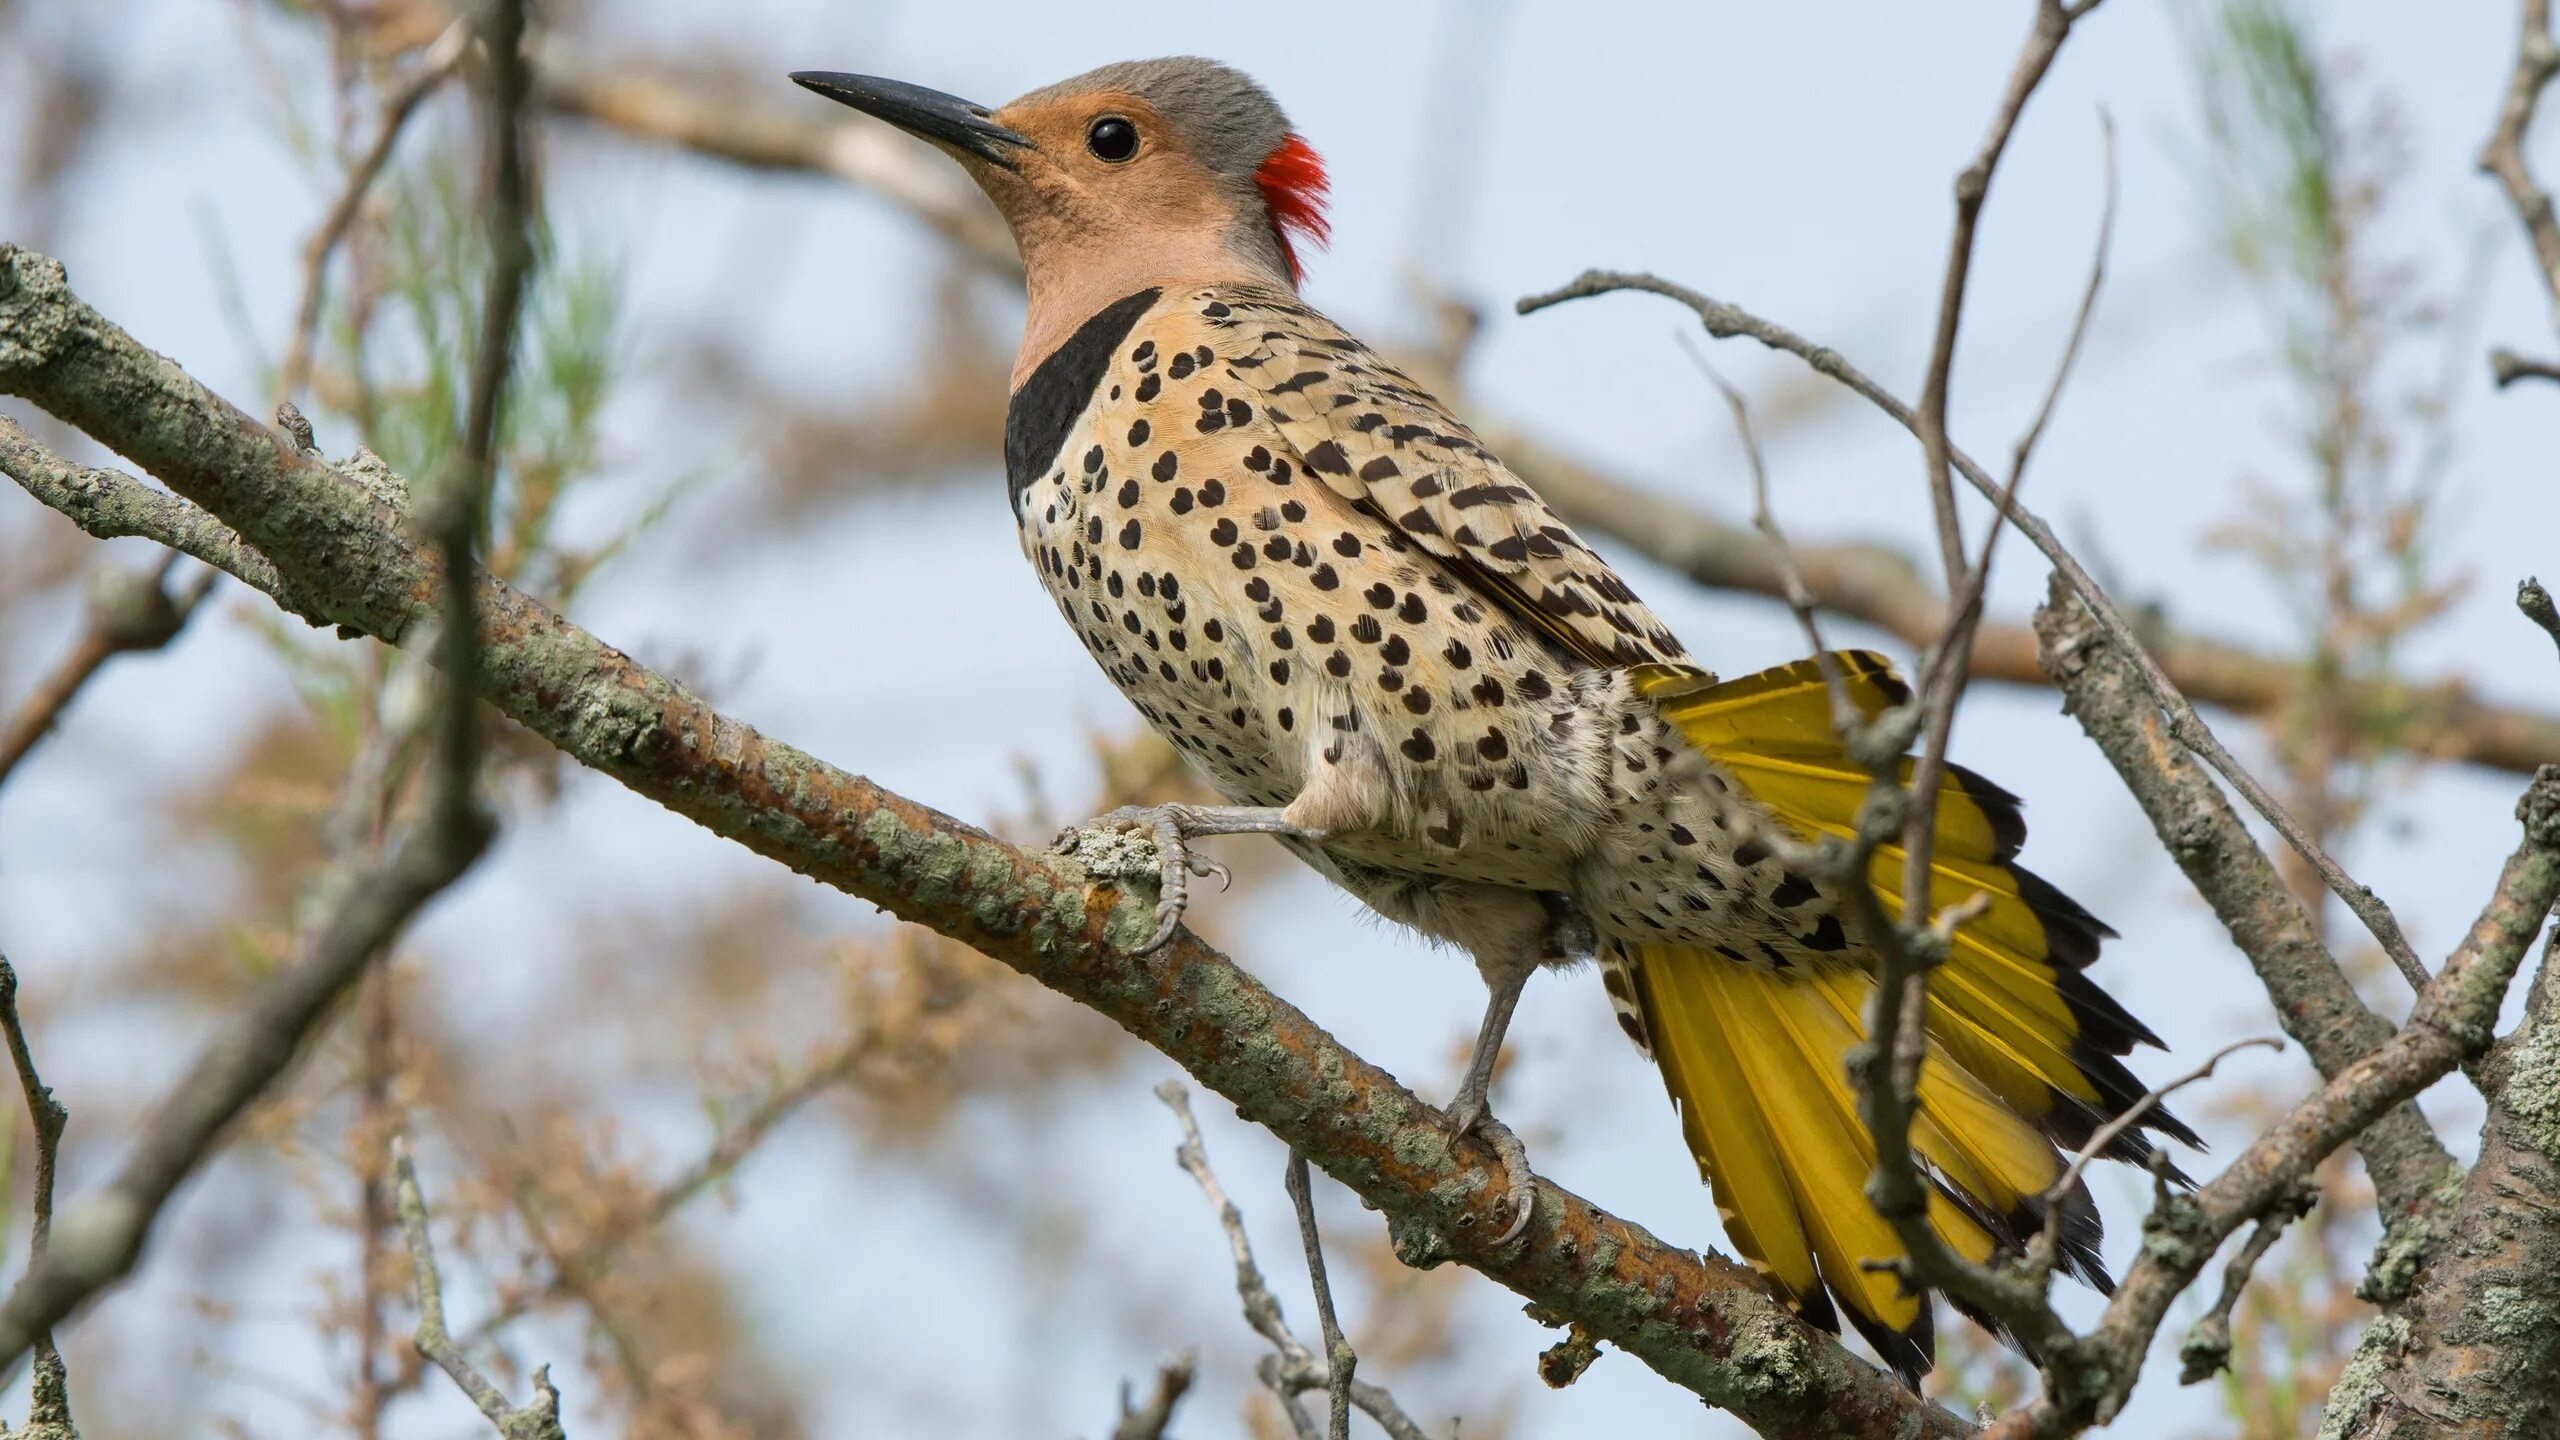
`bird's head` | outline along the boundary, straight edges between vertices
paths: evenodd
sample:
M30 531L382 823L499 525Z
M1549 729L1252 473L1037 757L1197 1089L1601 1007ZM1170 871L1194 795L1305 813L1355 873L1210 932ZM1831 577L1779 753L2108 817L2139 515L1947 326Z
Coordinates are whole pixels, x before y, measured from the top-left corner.
M1080 292L1246 276L1293 288L1303 274L1298 245L1326 240L1324 166L1267 92L1243 73L1213 61L1184 57L1115 63L1038 90L994 110L906 82L832 72L796 72L794 82L926 139L957 159L997 205L1017 238L1035 292L1060 285Z

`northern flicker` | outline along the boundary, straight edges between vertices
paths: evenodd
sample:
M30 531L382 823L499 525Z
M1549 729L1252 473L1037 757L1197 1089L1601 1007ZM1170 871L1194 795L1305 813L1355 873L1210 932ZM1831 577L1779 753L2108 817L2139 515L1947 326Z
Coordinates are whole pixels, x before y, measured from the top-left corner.
M1515 1231L1529 1219L1526 1156L1485 1105L1504 1030L1532 971L1594 955L1620 1025L1658 1064L1733 1243L1806 1317L1836 1330L1840 1310L1906 1378L1930 1366L1930 1306L1869 1265L1901 1250L1862 1192L1873 1158L1846 1072L1876 965L1822 885L1788 872L1754 836L1771 825L1805 838L1847 834L1868 778L1842 751L1815 661L1719 682L1588 545L1431 394L1299 299L1300 245L1326 240L1324 166L1260 85L1200 58L1110 64L992 110L900 81L804 71L794 81L926 139L958 161L1000 208L1022 251L1030 300L1005 433L1007 492L1025 553L1068 623L1133 703L1232 803L1114 813L1157 837L1163 865L1160 943L1178 921L1196 836L1270 834L1377 912L1471 955L1492 995L1452 1119L1494 1142L1514 1181ZM1958 1252L1985 1259L2038 1230L2063 1158L2145 1093L2119 1057L2155 1036L2082 973L2109 929L2014 861L2024 834L2016 797L1957 768L1938 799L1932 907L1989 897L1933 978L1915 1143L1934 1188L1930 1220ZM2095 1205L2076 1184L2059 1209L2066 1266L2104 1289ZM1838 656L1856 700L1872 715L1908 695L1879 656ZM2115 1159L2147 1159L2146 1128L2193 1144L2185 1125L2156 1108L2107 1147ZM1898 904L1905 858L1887 845L1872 878Z

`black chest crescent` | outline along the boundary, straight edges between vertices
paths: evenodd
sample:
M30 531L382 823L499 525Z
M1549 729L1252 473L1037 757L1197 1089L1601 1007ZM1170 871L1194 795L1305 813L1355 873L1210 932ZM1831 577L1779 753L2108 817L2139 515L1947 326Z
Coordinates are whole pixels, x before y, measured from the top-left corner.
M1077 418L1085 411L1110 364L1113 351L1162 294L1158 287L1130 294L1093 315L1039 365L1010 398L1006 420L1005 452L1009 505L1019 515L1023 495L1064 444Z

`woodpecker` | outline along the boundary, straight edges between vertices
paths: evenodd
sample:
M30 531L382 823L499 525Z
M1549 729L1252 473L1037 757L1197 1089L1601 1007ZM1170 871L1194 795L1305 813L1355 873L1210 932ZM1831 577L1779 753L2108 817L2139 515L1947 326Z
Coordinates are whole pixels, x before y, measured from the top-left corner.
M1179 921L1198 836L1268 834L1378 913L1472 957L1490 997L1451 1119L1488 1139L1509 1169L1514 1236L1530 1221L1530 1173L1520 1143L1486 1108L1495 1059L1526 980L1537 969L1594 957L1620 1027L1657 1063L1732 1242L1801 1315L1831 1330L1845 1317L1909 1381L1932 1364L1931 1306L1882 1268L1902 1247L1863 1194L1874 1157L1846 1070L1878 968L1823 882L1788 872L1763 837L1849 835L1868 779L1834 732L1822 668L1812 659L1724 682L1702 665L1597 553L1434 396L1299 298L1304 248L1328 239L1324 164L1261 85L1224 64L1176 58L1110 64L991 109L904 82L829 72L794 73L798 84L910 132L956 159L1003 213L1023 255L1029 304L1003 441L1008 496L1024 552L1064 618L1135 706L1231 803L1122 810L1095 822L1151 834L1162 864L1159 945ZM2024 835L2018 798L1970 771L1951 767L1938 798L1930 908L1982 900L1931 980L1914 1144L1932 1188L1928 1220L1957 1252L1984 1261L2039 1231L2064 1158L2145 1094L2121 1057L2158 1038L2082 973L2111 930L2015 860ZM2105 1290L2095 1204L2076 1180L2057 1207L2065 1267ZM1842 651L1834 668L1870 716L1909 695L1880 656ZM2154 1131L2193 1145L2189 1128L2156 1106L2104 1147L2109 1158L2147 1162ZM1904 853L1882 846L1871 879L1889 904L1902 901Z

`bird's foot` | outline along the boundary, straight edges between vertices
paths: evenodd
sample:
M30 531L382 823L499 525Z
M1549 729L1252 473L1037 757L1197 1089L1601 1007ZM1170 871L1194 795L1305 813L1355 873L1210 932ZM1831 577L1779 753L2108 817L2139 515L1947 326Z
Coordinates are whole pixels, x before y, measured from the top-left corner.
M1188 880L1193 876L1218 879L1222 890L1232 881L1226 866L1192 851L1186 808L1176 805L1124 806L1060 832L1052 848L1078 860L1089 873L1100 878L1154 878L1158 888L1158 921L1156 929L1136 953L1147 954L1163 948L1178 927L1188 904Z
M1495 1247L1507 1246L1523 1234L1533 1213L1535 1201L1535 1184L1524 1144L1510 1128L1491 1114L1481 1094L1460 1094L1448 1111L1452 1123L1460 1132L1482 1138L1495 1152L1506 1172L1511 1221L1503 1233L1494 1240Z

